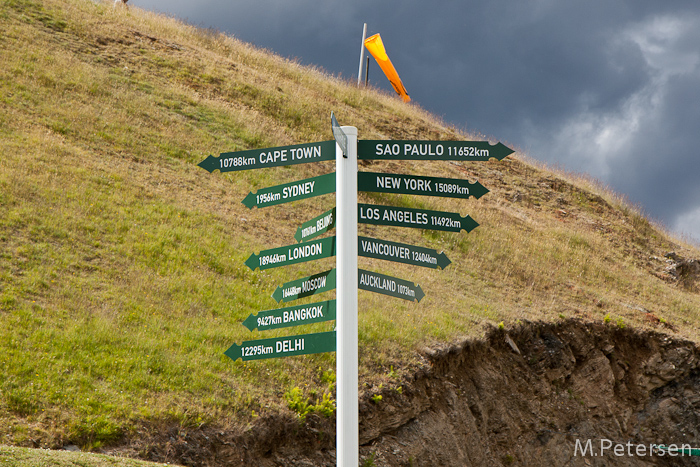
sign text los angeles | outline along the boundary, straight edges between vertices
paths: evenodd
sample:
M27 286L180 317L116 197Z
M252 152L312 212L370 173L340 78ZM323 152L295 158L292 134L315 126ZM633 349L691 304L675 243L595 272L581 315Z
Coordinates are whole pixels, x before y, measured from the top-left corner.
M409 208L404 208L380 205L358 204L358 223L395 226L457 232L464 230L469 232L480 225L468 215L463 218L459 213L455 213Z

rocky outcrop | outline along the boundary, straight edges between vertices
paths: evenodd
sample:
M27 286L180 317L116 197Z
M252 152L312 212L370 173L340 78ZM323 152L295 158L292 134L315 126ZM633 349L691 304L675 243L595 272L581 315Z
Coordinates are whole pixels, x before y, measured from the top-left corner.
M459 347L427 353L433 365L430 371L404 386L401 395L385 390L381 404L365 404L361 432L366 443L364 452L378 466L455 466L520 465L527 466L578 465L698 465L694 457L671 457L652 452L651 445L670 444L700 446L700 390L699 353L695 344L655 333L641 333L615 326L591 324L570 321L562 324L526 324L508 331L493 331L485 341L467 343ZM399 413L404 415L405 423L397 423ZM507 341L512 340L520 354Z
M368 466L541 466L589 466L700 465L700 457L661 455L656 444L700 447L700 351L694 343L659 333L638 331L609 324L594 324L573 320L557 323L525 323L513 329L493 329L485 339L423 351L427 364L409 378L373 394L368 392L360 402L361 461ZM291 417L279 416L261 418L244 432L211 428L186 430L181 428L149 440L145 435L130 446L131 454L157 461L201 466L336 466L334 420L310 415L304 425Z
M697 290L700 283L700 260L696 259L687 259L673 252L672 252L665 255L670 265L666 269L666 273L681 285L687 289L692 290Z

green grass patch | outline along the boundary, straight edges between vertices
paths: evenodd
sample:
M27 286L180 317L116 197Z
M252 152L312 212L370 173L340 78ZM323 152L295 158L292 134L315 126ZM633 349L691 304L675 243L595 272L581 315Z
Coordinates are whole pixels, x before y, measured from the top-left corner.
M147 467L164 466L164 464L141 461L122 457L112 457L104 455L81 452L58 451L54 451L42 449L33 449L0 445L0 464L4 467L44 467L49 465L53 467L72 467L76 466L87 467Z

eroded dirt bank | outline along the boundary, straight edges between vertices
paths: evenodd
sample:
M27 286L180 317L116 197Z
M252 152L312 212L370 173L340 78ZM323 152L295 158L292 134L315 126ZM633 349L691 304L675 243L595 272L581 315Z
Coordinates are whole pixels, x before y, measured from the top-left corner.
M687 444L700 448L700 351L695 344L658 333L622 329L614 325L582 323L574 320L555 324L528 323L507 331L494 329L484 340L467 342L454 347L425 351L431 365L402 384L402 392L386 388L379 403L367 399L360 402L361 459L369 466L519 466L700 465L700 457L668 457L650 453L651 444ZM213 429L170 433L166 442L144 442L139 454L152 460L176 462L191 465L266 466L335 466L333 420L312 417L305 426L284 417L262 420L246 433L227 433ZM614 444L623 443L624 455L615 455ZM592 440L586 455L576 450L577 439L582 449ZM612 445L607 451L600 452L609 440Z

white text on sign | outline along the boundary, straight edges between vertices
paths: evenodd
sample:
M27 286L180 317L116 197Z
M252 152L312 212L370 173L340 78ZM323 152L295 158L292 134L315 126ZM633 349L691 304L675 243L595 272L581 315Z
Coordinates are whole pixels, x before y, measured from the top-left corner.
M429 222L427 213L418 213L407 211L403 211L398 208L394 209L388 208L384 210L383 215L380 209L374 208L367 208L361 207L359 215L360 219L389 221L390 222L398 222L422 225L427 225Z
M446 149L442 144L416 143L404 143L403 145L396 143L390 144L378 143L375 147L375 155L380 156L405 156L409 157L426 156L442 156L446 153L450 156L471 157L489 157L489 149L482 149L472 146L453 147L449 145Z
M260 152L259 159L261 164L292 161L297 160L313 158L321 158L321 146L314 146L312 147L294 148L264 152Z

